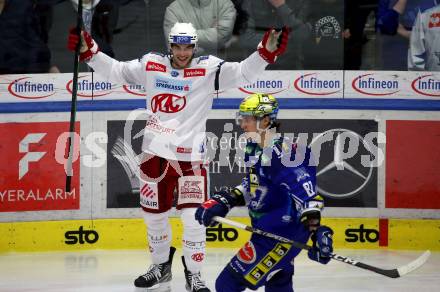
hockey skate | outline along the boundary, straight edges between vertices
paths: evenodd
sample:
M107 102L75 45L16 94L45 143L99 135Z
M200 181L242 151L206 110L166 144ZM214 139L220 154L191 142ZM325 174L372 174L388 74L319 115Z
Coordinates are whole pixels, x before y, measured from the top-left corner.
M161 291L163 287L164 288L169 287L172 277L172 272L171 270L173 257L176 250L173 246L170 249L169 258L167 262L160 264L152 264L148 269L146 273L138 277L134 282L134 286L141 288L147 288L147 291L151 289L157 289Z
M182 260L184 268L185 278L186 282L186 286L185 287L187 291L192 292L210 292L210 289L206 286L204 281L201 280L201 276L200 272L196 273L193 273L188 270L186 266L184 257L182 255Z

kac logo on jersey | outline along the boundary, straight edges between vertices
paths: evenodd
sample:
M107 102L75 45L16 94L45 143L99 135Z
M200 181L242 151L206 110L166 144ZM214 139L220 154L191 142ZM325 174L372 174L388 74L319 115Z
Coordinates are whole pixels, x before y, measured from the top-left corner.
M412 81L411 86L413 90L417 93L425 96L438 97L440 96L440 80L435 79L433 74L428 74L416 78L416 79Z
M146 71L151 71L166 72L166 66L162 64L154 62L149 61L146 65Z
M199 262L203 261L204 257L204 253L194 253L191 257L194 261Z
M151 110L155 113L158 111L166 113L175 113L180 111L184 108L186 104L186 100L185 96L180 96L172 94L159 94L155 96L154 96L151 101Z

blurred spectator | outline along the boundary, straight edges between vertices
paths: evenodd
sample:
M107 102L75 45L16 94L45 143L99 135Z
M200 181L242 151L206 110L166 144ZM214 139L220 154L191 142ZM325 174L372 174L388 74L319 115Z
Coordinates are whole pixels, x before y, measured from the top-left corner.
M307 20L310 24L312 28L312 32L309 38L303 43L304 59L304 68L307 70L342 70L344 61L344 39L350 37L350 30L345 30L344 23L344 1L336 0L316 0L310 2L310 8L307 16Z
M165 38L167 39L172 26L177 22L190 23L196 28L199 42L198 47L198 54L218 54L218 50L224 47L231 37L236 17L236 11L231 0L176 0L167 7L164 18L164 30Z
M411 33L410 42L410 51L408 65L408 70L436 71L440 71L440 4L423 12L419 12L414 26Z
M278 28L285 26L289 27L292 31L289 36L289 42L286 53L274 64L268 66L268 69L275 70L297 70L303 68L303 61L302 48L301 44L310 33L310 27L304 23L308 8L308 4L312 1L304 0L242 0L242 9L249 15L245 26L245 30L240 35L240 44L247 50L247 54L255 50L263 35L266 30L273 27Z
M38 20L39 28L40 33L41 31L41 36L44 42L47 44L49 39L49 32L52 26L54 6L59 3L66 1L64 0L34 0L36 6L35 7L39 21Z
M412 27L413 26L417 15L419 11L424 11L437 5L438 0L379 0L379 6L377 22L377 26L381 33L391 35L398 34L409 39Z
M113 37L117 25L119 13L120 0L83 0L83 16L84 30L90 33L100 48L102 52L114 58L115 55L112 47ZM78 5L78 0L71 0L76 10Z
M51 53L42 35L40 24L36 9L35 1L31 0L22 0L18 1L8 0L0 0L0 29L1 33L0 42L0 74L37 73L48 73L51 69Z
M243 4L244 0L231 0L233 3L236 10L236 14L237 14L233 30L233 35L234 35L238 36L246 27L246 26L248 19L248 14L243 8Z
M364 32L370 13L376 13L377 9L378 0L365 0L349 1L345 0L345 14L344 18L346 30L350 32L350 37L345 39L344 46L344 70L360 70L362 63L363 46L369 41Z
M408 61L409 55L408 51L410 34L416 18L419 11L424 12L424 11L437 5L438 0L380 0L379 5L377 19L377 25L378 31L384 35L380 38L382 55L382 69L389 70L407 70L408 66Z
M145 30L145 36L147 44L151 51L162 52L164 49L164 44L166 44L168 40L168 36L164 37L164 28L163 24L165 12L167 7L174 1L172 0L144 0L146 9ZM143 51L145 49L145 45L142 48ZM166 51L169 49L167 47Z

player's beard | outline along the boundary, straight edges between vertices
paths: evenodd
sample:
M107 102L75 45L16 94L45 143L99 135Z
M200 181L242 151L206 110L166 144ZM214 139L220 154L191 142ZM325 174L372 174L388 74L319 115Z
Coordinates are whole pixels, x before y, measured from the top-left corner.
M176 59L178 58L174 56L171 50L170 50L169 54L172 67L176 69L184 69L189 67L193 59L195 54L193 53L188 59L186 63L182 65L180 60ZM177 61L179 62L176 62Z

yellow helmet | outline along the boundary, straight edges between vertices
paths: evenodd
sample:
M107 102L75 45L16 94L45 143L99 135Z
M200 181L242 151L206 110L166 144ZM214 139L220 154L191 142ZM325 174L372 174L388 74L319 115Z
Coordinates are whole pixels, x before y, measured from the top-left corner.
M276 120L277 115L279 108L278 102L273 95L258 93L254 93L244 99L241 103L239 107L239 111L238 115L243 116L253 116L257 118L262 118L268 115L272 121Z

